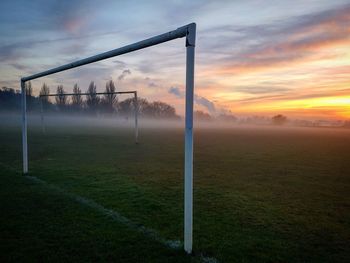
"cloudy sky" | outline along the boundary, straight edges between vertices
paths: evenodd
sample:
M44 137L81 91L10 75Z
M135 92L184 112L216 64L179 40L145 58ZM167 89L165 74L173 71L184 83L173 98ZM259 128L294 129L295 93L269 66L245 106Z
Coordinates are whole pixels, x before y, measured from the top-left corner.
M1 0L0 5L0 85L17 88L20 77L35 73L95 54L106 51L175 29L180 26L193 22L197 22L196 79L195 95L196 108L206 111L214 115L231 112L236 115L271 115L282 113L294 118L350 119L350 1L334 0L317 1L313 0L275 1L143 1L66 1L33 0L29 1ZM94 80L101 92L107 80L114 79L119 90L138 90L141 96L151 100L161 100L173 104L181 115L184 109L184 94L185 52L184 39L179 39L161 45L47 77L31 82L37 94L45 81L53 92L58 84L63 84L67 91L71 91L75 82L85 91L90 81Z

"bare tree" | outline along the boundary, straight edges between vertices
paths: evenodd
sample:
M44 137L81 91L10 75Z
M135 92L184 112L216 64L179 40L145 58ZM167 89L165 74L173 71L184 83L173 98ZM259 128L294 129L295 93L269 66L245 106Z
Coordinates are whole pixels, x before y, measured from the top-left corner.
M98 97L96 93L97 93L97 89L95 84L92 80L91 83L89 85L87 93L88 93L86 101L87 106L90 111L95 112L96 112L100 102L100 98Z
M128 117L133 114L134 110L135 99L133 98L128 98L118 103L118 114L122 115L123 116ZM138 99L138 102L140 102L140 99ZM141 108L140 106L139 108Z
M45 96L41 98L43 102L47 102L48 104L49 98L50 97L46 96L50 94L50 90L48 86L44 83L42 87L41 88L39 95L41 96Z
M47 108L49 104L49 98L50 97L46 96L50 94L50 90L48 86L44 83L40 90L39 95L43 97L40 97L41 103L42 103L42 107L43 107Z
M56 103L61 110L66 106L67 102L67 97L64 95L65 93L64 89L62 85L59 85L57 88L57 92L58 96L55 97L55 99Z
M104 94L103 101L102 100L105 109L106 111L111 113L114 112L116 104L117 104L117 95L112 93L116 92L116 88L114 83L113 80L109 80L111 81L107 81L105 91L108 94Z
M197 121L210 121L212 120L212 116L209 114L200 110L196 110L194 113L194 119Z
M83 102L82 96L81 93L82 93L81 90L77 84L75 84L73 88L73 94L75 95L72 95L72 105L75 110L80 110L82 108Z
M27 82L25 83L25 87L26 95L28 96L32 96L32 88L30 80L29 82Z
M147 103L147 105L141 105L142 109L142 115L153 118L165 118L174 119L178 118L178 115L176 115L176 112L174 107L166 103L160 101L156 101L151 103Z

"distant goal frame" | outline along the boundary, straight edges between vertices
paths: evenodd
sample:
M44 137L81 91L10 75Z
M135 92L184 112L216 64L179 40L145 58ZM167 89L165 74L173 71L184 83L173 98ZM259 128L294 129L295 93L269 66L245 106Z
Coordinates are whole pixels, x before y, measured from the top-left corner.
M134 90L133 91L129 91L109 92L96 92L92 94L99 95L111 95L116 94L114 95L123 94L134 94L134 125L135 143L138 144L139 142L139 138L138 117L139 113L138 100L137 92L138 91ZM41 94L39 95L40 103L40 112L42 133L46 135L46 128L44 122L44 114L43 103L42 98L47 97L68 96L73 96L78 95L87 96L91 94L89 93L77 93L79 94L71 93L64 93L60 94L57 93L53 94Z
M184 176L184 250L188 253L192 253L193 233L193 115L194 81L195 49L196 35L196 24L192 23L178 28L172 31L159 35L128 45L70 63L29 76L20 78L22 105L22 142L23 164L23 175L28 174L28 155L27 132L27 118L25 82L74 68L131 52L153 46L176 39L185 37L186 55L186 79L185 112L185 145Z

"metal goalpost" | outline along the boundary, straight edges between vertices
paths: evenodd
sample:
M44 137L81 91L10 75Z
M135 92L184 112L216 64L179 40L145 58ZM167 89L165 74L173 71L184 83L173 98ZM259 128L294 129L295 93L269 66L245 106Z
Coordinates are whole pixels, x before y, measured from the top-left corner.
M184 250L188 253L192 253L193 233L193 147L193 109L194 87L195 42L196 38L196 24L192 23L187 25L180 27L175 30L159 35L119 48L115 49L54 68L29 76L21 78L22 112L22 140L23 162L23 173L28 175L28 155L27 132L26 94L25 87L26 82L56 73L81 66L99 61L131 52L153 46L179 38L185 37L186 55L186 74L185 117L185 145L184 174Z
M135 122L134 120L135 134L135 142L137 145L139 141L138 138L139 131L138 128L138 113L139 109L138 104L138 100L137 91L122 91L118 92L97 92L93 94L99 95L103 95L122 94L134 94L134 116ZM59 94L55 93L57 94L45 94L39 95L40 103L41 123L42 131L45 135L46 131L44 123L44 113L42 99L40 98L46 97L67 96L73 96L77 94L73 93L67 93ZM91 94L89 93L79 93L79 95L84 95L86 96Z

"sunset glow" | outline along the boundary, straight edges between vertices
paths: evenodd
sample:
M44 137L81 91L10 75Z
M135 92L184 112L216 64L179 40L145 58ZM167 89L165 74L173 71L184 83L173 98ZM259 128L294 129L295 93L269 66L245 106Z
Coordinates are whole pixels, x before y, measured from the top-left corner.
M350 5L344 1L326 1L310 2L300 1L269 4L258 1L242 2L228 2L224 5L219 5L212 2L194 2L185 14L178 14L177 20L172 19L173 10L181 9L182 4L178 3L164 4L155 0L152 6L145 4L140 6L141 13L136 16L137 7L131 4L117 6L120 14L116 15L102 7L77 1L73 4L57 4L47 7L47 12L53 12L54 18L47 19L47 25L42 24L34 4L29 6L24 3L22 9L28 11L28 24L15 22L10 26L20 32L33 28L31 35L23 34L15 34L7 28L1 26L2 38L0 48L1 66L0 85L18 88L19 77L68 62L78 58L114 48L193 21L198 23L198 40L196 70L196 108L207 112L213 115L226 114L262 115L269 116L283 113L293 118L324 119L349 119L350 73ZM160 100L168 102L175 106L178 113L182 115L184 111L183 95L184 91L184 52L175 44L163 44L160 49L151 49L139 52L135 55L122 57L67 73L59 74L33 83L36 93L44 81L54 88L60 83L70 90L76 82L85 90L91 80L96 81L99 90L103 90L107 80L112 79L116 81L119 89L137 88L141 96L153 100ZM13 9L12 3L5 3L2 9ZM1 24L14 18L6 14ZM155 16L163 17L161 29ZM130 72L126 77L118 78L126 69ZM87 17L86 13L94 14ZM129 17L122 14L129 13Z

